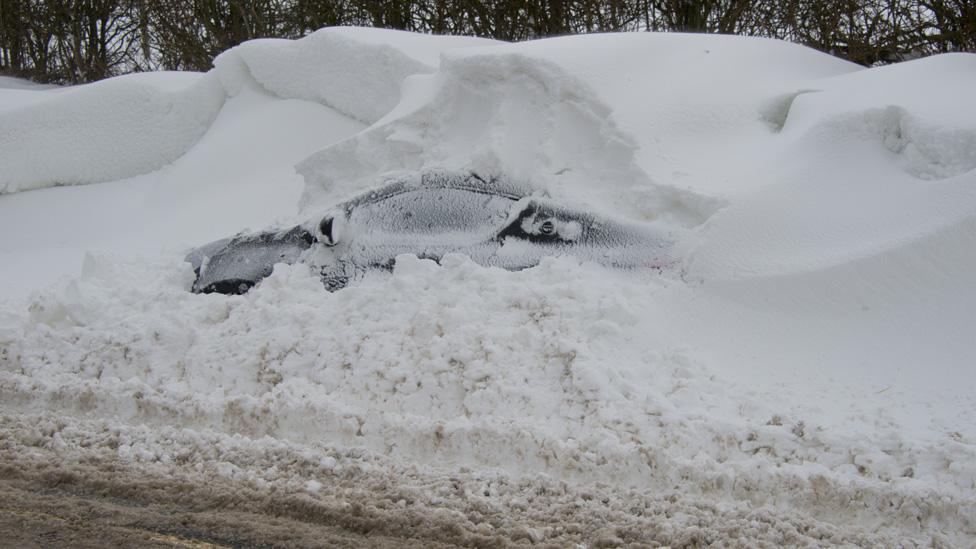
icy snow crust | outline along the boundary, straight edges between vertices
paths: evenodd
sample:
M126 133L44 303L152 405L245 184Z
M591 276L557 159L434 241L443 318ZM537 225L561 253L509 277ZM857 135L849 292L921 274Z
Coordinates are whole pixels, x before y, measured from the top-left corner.
M976 55L948 55L866 70L794 45L748 38L644 34L574 37L508 45L352 29L327 29L295 43L260 40L227 52L208 75L128 77L84 88L46 91L0 90L0 141L28 149L1 150L5 192L62 183L105 181L146 171L151 174L100 184L0 196L0 255L12 271L0 315L0 395L5 462L27 479L33 472L25 456L56 465L102 463L121 471L189 483L199 474L259 490L305 490L324 505L342 501L336 478L404 489L390 505L423 513L439 507L466 533L553 543L704 543L970 545L976 540L976 353L970 332L976 303L976 113L972 100ZM436 262L400 255L391 274L378 272L339 292L323 292L318 276L302 265L283 265L245 296L195 295L186 249L240 230L290 226L386 181L432 169L502 174L545 190L556 200L653 225L677 240L672 270L622 273L567 256L518 273L482 267L460 254ZM140 148L131 112L164 112L168 100L173 114L145 130L170 132L172 148ZM81 116L126 95L170 99L135 101L99 130ZM194 94L197 116L190 125L180 101ZM55 125L51 113L79 123ZM598 520L624 526L607 533ZM69 275L52 286L51 273Z

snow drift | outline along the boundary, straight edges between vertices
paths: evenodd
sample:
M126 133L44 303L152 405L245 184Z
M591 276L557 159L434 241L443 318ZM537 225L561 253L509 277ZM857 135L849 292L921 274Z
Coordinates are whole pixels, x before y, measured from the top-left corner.
M279 97L304 99L319 102L364 123L371 124L383 116L398 103L402 81L410 75L434 72L438 66L440 53L447 50L491 44L491 40L461 37L438 37L381 29L338 28L323 29L299 40L264 39L247 42L219 56L215 62L217 71L229 92L235 93L242 80L255 82L265 90Z
M0 194L49 186L99 182L122 178L157 169L178 158L204 134L223 103L224 93L218 82L202 75L162 73L124 76L60 92L14 110L0 113L0 165L5 166L0 175Z
M466 38L442 38L389 30L327 28L299 40L259 40L248 42L217 57L215 69L205 74L142 74L128 75L47 95L40 101L29 99L18 89L3 92L9 103L15 101L18 106L0 114L0 194L52 186L105 182L158 170L181 156L203 136L228 96L235 96L244 88L287 99L313 100L361 122L372 123L396 105L402 80L409 75L435 71L440 51L494 43L489 40Z

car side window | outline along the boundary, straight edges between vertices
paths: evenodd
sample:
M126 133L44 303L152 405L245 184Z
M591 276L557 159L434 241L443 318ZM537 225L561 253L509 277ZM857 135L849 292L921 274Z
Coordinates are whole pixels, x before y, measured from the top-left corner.
M568 212L556 210L536 201L529 201L522 206L516 217L496 235L496 239L515 238L539 244L548 244L555 245L578 241L582 235L587 220L579 216L573 216Z
M458 189L445 188L441 189L416 189L381 198L374 202L357 205L349 214L349 224L357 229L369 232L394 235L444 233L463 233L487 235L495 231L504 222L514 201L510 198Z

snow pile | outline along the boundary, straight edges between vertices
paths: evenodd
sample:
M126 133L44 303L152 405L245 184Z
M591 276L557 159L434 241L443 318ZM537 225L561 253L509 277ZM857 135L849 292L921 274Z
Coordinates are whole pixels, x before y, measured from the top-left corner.
M794 45L747 38L648 34L572 37L509 45L347 29L323 31L298 42L258 41L230 51L208 76L160 75L153 88L179 94L213 87L222 107L199 141L169 166L147 175L96 185L0 196L0 256L8 270L0 313L0 390L10 461L24 452L52 461L54 453L182 480L194 465L272 490L328 491L335 481L316 467L297 473L288 452L264 454L262 448L286 446L335 459L358 452L360 473L409 469L431 482L396 500L495 509L534 524L523 540L581 541L546 528L541 514L498 485L558 491L538 504L586 510L593 485L621 495L602 517L646 532L689 527L685 516L651 529L643 515L678 503L638 501L640 493L680 493L695 500L686 513L707 522L701 497L745 522L774 513L778 543L970 544L976 537L976 379L971 335L976 239L976 114L972 102L974 55L947 55L878 69L862 69ZM571 258L545 260L539 267L515 273L480 267L459 255L434 263L401 255L392 274L378 272L336 293L323 292L318 274L303 265L282 266L245 296L191 295L192 271L182 260L187 248L242 230L297 223L382 181L435 169L502 175L546 190L560 202L654 223L677 239L675 270L621 273ZM0 120L45 120L39 106L103 100L94 91L130 89L124 78L96 86L9 97ZM30 186L43 184L24 149L3 164ZM58 415L74 417L64 435L23 426ZM82 161L36 140L55 170ZM682 543L676 536L617 533L620 541ZM201 439L248 449L200 457ZM732 544L736 534L711 527L703 541ZM471 491L460 499L438 492L446 483ZM105 144L128 133L105 126ZM106 430L129 437L114 446Z
M0 114L0 163L4 168L0 173L0 194L48 186L100 182L126 177L158 169L181 156L204 134L223 104L224 92L217 80L198 74L162 74L129 75L57 92L37 101Z

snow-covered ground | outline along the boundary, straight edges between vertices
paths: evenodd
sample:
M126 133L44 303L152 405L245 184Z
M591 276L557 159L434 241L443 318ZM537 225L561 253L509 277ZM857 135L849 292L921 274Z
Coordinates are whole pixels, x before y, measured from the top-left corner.
M376 508L388 526L415 512L453 520L462 544L487 539L613 546L616 542L928 545L968 546L976 542L976 173L976 55L951 54L868 70L796 45L763 39L673 34L589 35L516 44L346 28L322 30L300 41L258 40L223 53L209 74L134 74L87 86L46 90L0 80L0 460L26 479L38 462L67 469L100 464L122 479L150 475L190 484L204 482L340 505L351 491L390 503ZM295 223L394 175L431 168L509 175L584 208L654 223L675 236L677 265L671 272L624 273L565 257L516 273L480 267L461 255L437 263L402 256L393 270L330 294L304 266L283 266L246 296L191 295L192 270L181 260L190 247L243 230Z

